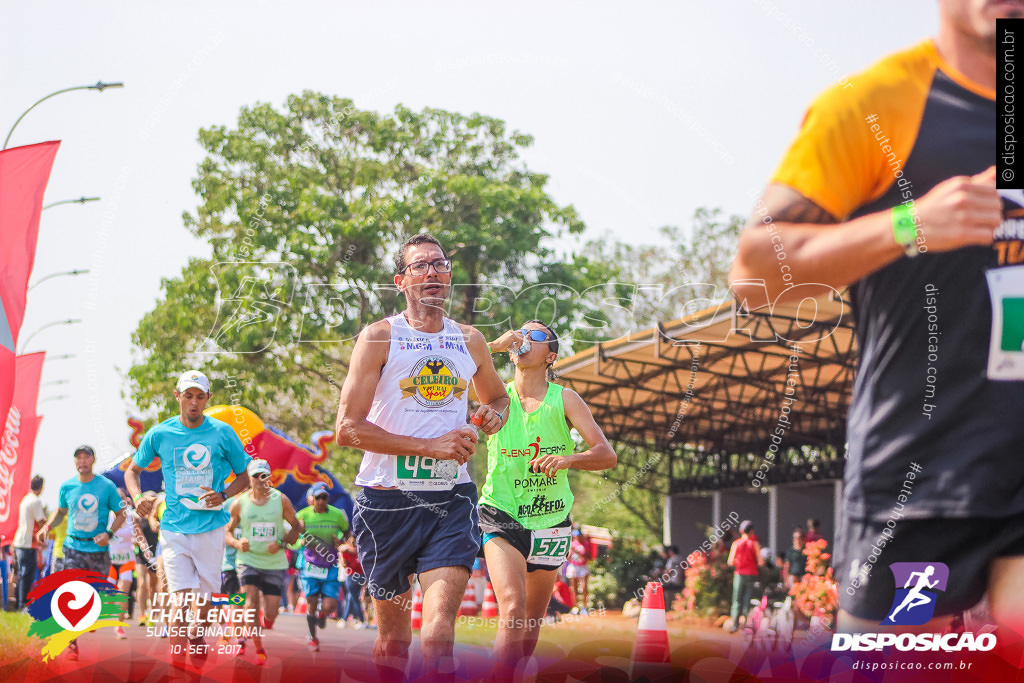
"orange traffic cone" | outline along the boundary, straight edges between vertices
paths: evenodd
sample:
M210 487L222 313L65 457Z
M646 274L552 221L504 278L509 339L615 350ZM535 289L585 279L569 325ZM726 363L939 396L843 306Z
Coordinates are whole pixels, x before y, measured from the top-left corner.
M498 616L498 607L493 590L492 584L488 580L486 587L482 609L480 616L483 618L493 618Z
M306 601L304 596L300 596L296 604L295 609L295 614L306 614L308 611L308 604Z
M471 583L467 587L457 616L475 616L477 613L477 606L476 602L475 591Z
M420 630L422 626L422 606L423 602L422 595L419 585L417 584L414 591L411 615L411 626L412 630Z
M636 680L642 677L655 680L670 672L670 655L663 589L661 582L649 582L645 589L632 658L632 679Z

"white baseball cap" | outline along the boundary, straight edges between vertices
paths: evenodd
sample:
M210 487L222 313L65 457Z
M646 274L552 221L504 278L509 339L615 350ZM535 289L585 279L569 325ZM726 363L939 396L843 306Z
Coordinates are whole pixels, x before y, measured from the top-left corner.
M252 459L247 466L247 471L250 476L254 475L258 473L263 473L269 475L272 473L268 462L263 459Z
M203 373L197 370L188 370L181 375L177 383L176 388L179 393L184 391L189 388L195 387L206 393L210 393L210 381Z

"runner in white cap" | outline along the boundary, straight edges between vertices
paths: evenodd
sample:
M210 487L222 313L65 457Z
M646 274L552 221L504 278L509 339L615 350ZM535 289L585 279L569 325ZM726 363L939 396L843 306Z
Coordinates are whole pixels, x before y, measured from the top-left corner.
M125 475L125 487L131 495L139 515L148 516L156 500L154 496L142 496L139 474L159 456L166 497L166 509L161 520L159 535L168 588L175 598L191 604L197 593L211 594L218 591L224 543L223 529L230 517L222 506L228 498L248 488L249 478L245 470L249 459L238 437L228 424L202 414L211 396L209 379L197 369L181 374L174 395L180 406L180 414L157 425L147 432ZM173 663L181 667L186 653L190 653L196 665L204 664L208 649L204 639L195 635L186 646L184 641L191 632L183 620L185 610L175 609L174 614L183 618L171 625L170 642ZM206 620L207 612L214 607L208 603L200 608L201 619ZM226 488L225 480L232 472L237 476Z

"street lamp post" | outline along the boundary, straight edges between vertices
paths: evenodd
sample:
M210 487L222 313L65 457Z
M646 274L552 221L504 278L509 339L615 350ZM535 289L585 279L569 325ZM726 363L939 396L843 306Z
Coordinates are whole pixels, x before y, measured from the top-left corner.
M95 85L78 86L62 89L49 94L39 100L32 105L17 119L7 135L2 149L6 149L9 141L18 123L33 109L44 101L57 95L71 91L88 89L100 92L108 88L120 88L125 86L122 82L108 83L98 81Z
M73 269L75 270L53 273L42 278L27 288L26 294L40 284L50 279L61 276L75 276L89 273L90 269Z
M51 203L42 207L42 211L61 204L76 203L83 204L87 202L99 201L101 197L87 197L83 196L79 198L73 199L63 200Z
M80 319L65 319L67 320L56 321L46 324L39 328L29 336L23 344L18 352L18 355L22 354L25 348L32 339L42 331L51 327L63 325L69 325L84 322Z

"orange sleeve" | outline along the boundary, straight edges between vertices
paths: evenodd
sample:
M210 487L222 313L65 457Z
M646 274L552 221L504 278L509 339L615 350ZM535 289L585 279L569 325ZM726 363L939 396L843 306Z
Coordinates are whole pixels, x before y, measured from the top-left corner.
M844 220L859 207L881 196L892 183L913 149L932 80L938 64L938 57L930 40L886 58L844 83L838 83L818 96L806 113L799 132L772 177L772 181L790 187L828 211L838 220Z

